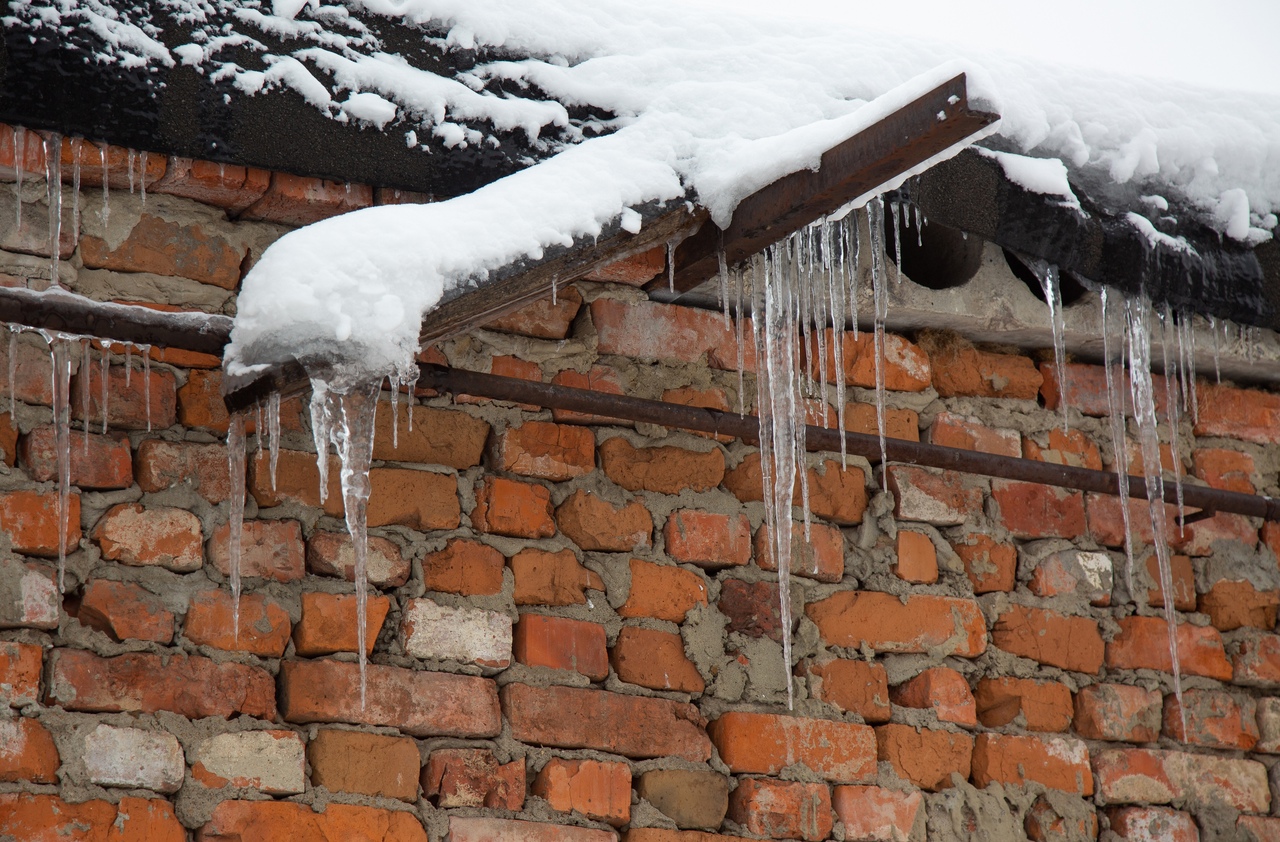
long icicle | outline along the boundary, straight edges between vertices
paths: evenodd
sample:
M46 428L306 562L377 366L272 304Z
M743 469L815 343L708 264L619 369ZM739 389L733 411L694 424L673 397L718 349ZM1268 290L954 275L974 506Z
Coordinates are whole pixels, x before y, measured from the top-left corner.
M14 150L15 190L17 199L16 208L15 233L20 233L22 222L22 192L26 145L26 131L24 127L19 126L12 129L13 133Z
M90 378L91 364L90 347L91 343L88 338L81 338L80 389L81 408L83 417L82 422L83 435L82 439L83 451L85 458L89 456L90 406L90 399L91 389Z
M245 418L242 413L236 413L231 416L227 441L227 453L230 487L230 503L228 544L229 576L232 599L233 639L238 642L241 585L241 545L243 529L245 498L246 451Z
M876 197L867 203L874 302L874 327L873 338L877 428L881 454L882 489L888 492L888 475L885 410L885 323L888 308L884 267L883 234L883 201L881 197Z
M61 161L61 135L57 133L50 133L44 142L46 165L46 185L49 214L50 284L52 288L60 287L59 272L62 206Z
M356 385L339 398L342 431L340 451L342 465L341 478L345 519L352 542L354 558L354 580L357 602L357 642L360 679L360 697L362 710L366 702L367 670L366 618L367 610L367 505L371 490L369 474L373 451L376 407L381 388L381 377L369 383Z
M1172 453L1173 475L1178 516L1179 538L1185 535L1184 521L1185 515L1182 475L1180 433L1182 396L1182 382L1179 376L1178 360L1171 360L1170 352L1177 330L1174 324L1174 316L1167 302L1160 312L1163 373L1166 389L1166 418L1170 428L1170 445Z
M70 381L72 360L70 341L59 336L46 334L42 331L50 345L53 384L53 416L55 427L55 446L57 450L58 494L57 512L59 533L58 540L58 592L65 592L65 572L67 549L67 536L69 524L70 460Z
M1104 372L1106 378L1109 420L1113 454L1113 463L1115 467L1124 535L1124 547L1126 559L1126 582L1131 598L1135 598L1133 574L1134 564L1134 552L1130 514L1127 475L1127 453L1124 418L1124 402L1120 394L1120 386L1123 381L1125 333L1123 327L1123 313L1121 312L1120 348L1114 362L1109 319L1109 303L1108 288L1103 285L1100 289L1102 332L1104 352Z

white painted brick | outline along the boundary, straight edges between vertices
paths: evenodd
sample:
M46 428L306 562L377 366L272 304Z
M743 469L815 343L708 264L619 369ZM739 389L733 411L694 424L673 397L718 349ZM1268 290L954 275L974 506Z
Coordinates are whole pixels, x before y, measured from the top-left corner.
M192 774L195 779L212 788L227 786L258 789L268 794L296 794L305 791L305 748L302 738L295 732L284 730L268 730L220 734L203 741L197 747L197 762L193 765Z
M100 724L85 738L84 764L91 782L105 786L149 789L164 793L174 793L182 786L185 770L184 756L178 741L172 734Z
M0 628L30 627L44 629L57 629L61 599L57 590L54 571L43 565L24 562L15 558L0 559Z
M505 667L510 664L512 655L512 620L504 613L468 608L452 608L440 605L429 599L416 599L410 601L404 615L402 630L405 648L411 656L427 659L452 660L492 667Z

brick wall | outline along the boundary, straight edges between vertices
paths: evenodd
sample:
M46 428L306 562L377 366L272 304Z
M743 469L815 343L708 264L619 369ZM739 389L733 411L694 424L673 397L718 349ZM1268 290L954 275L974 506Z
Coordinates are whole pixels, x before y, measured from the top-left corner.
M251 456L240 629L233 634L226 558L228 485L217 359L155 350L151 367L152 433L146 433L140 366L125 388L121 357L112 368L109 433L73 434L71 553L65 597L53 585L57 545L47 359L26 337L18 345L17 412L0 420L0 726L0 838L146 840L338 839L707 842L717 839L1096 839L1279 839L1269 773L1280 750L1280 574L1273 553L1280 529L1226 514L1192 525L1177 540L1172 594L1161 592L1148 548L1140 547L1131 600L1117 499L907 466L890 468L887 494L865 461L815 453L807 466L815 522L792 579L794 629L783 629L763 524L758 454L741 442L470 398L422 394L412 420L382 404L372 480L368 698L360 707L350 550L336 492L322 505L302 407L286 403L278 475ZM217 165L147 159L147 203L121 186L127 153L110 149L111 213L103 226L99 187L82 171L83 195L64 204L63 282L96 297L229 312L245 268L285 227L373 201L378 192ZM649 302L633 288L662 267L645 255L429 353L458 366L697 405L737 407L736 349L718 314ZM900 437L1099 468L1111 462L1099 369L1073 365L1065 398L1086 415L1064 435L1055 408L1063 393L1050 369L1024 357L895 336L888 429ZM1183 470L1215 487L1276 493L1280 461L1277 395L1201 382L1199 422L1181 430ZM0 212L0 262L10 284L48 279L43 185L26 176L22 230ZM1175 604L1185 697L1174 699L1161 605ZM849 382L872 386L867 342L844 343ZM874 432L868 391L855 390L848 426ZM12 133L0 128L0 177L15 163ZM780 640L792 633L796 664L784 670ZM29 143L25 170L43 171ZM1133 507L1139 539L1146 505Z

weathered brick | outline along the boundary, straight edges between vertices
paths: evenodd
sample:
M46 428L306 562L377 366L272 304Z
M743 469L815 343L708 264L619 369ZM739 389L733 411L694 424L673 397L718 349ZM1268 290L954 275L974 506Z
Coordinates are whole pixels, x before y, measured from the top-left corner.
M666 255L664 246L658 246L646 251L620 258L593 270L585 276L585 280L625 284L635 286L641 286L654 278L665 267Z
M1259 738L1253 749L1256 752L1273 754L1280 753L1280 698L1268 696L1256 699L1256 716Z
M521 684L508 684L501 690L503 711L510 724L513 737L518 741L566 748L590 748L636 758L675 756L699 763L711 757L711 743L703 728L703 721L693 705L673 701L566 687L534 687Z
M1199 688L1188 688L1183 690L1181 705L1174 694L1165 698L1163 724L1165 735L1179 742L1211 748L1246 751L1251 750L1259 739L1255 701L1249 697L1237 698L1223 691Z
M616 842L617 834L609 831L536 822L479 817L467 818L454 815L449 817L449 842Z
M352 210L372 206L372 188L367 185L344 183L274 171L271 175L270 184L261 198L240 213L240 219L257 220L292 226L302 226Z
M777 583L765 581L751 583L735 579L727 579L723 581L717 607L729 620L726 630L730 632L738 632L751 637L768 637L780 643L783 635L780 607L780 590Z
M9 641L0 641L0 705L17 708L36 703L39 699L40 684L43 659L42 650L39 645Z
M645 360L665 360L694 363L704 360L713 368L737 370L737 354L736 325L726 328L721 314L705 310L654 302L626 302L614 299L598 298L590 304L591 317L597 334L597 349L599 354L624 356ZM749 346L745 349L745 371L755 371L754 349Z
M873 780L876 774L875 735L869 726L846 722L747 712L730 712L722 715L710 724L708 731L721 759L733 772L776 775L788 766L800 763L827 780L845 783L864 783Z
M827 839L833 828L832 807L829 788L824 784L780 781L760 778L744 778L730 795L729 818L745 828L749 833L775 839L801 839L810 842Z
M899 777L924 789L936 791L953 786L952 775L958 775L962 780L969 778L974 744L974 737L965 733L920 728L903 724L888 724L875 727L878 760L889 762Z
M618 507L590 491L578 488L555 511L555 519L560 531L585 551L627 552L652 546L653 523L651 514L642 503L635 499Z
M158 368L151 370L149 376L143 371L134 371L127 376L123 366L112 366L107 376L107 419L111 430L137 430L164 429L172 426L177 419L177 392L176 379L171 372ZM102 424L102 373L100 367L91 365L86 372L82 371L72 377L70 395L77 396L83 394L81 379L87 376L89 383L89 417L92 424ZM84 420L83 406L80 400L71 400L71 414L74 419ZM217 400L221 405L221 397L218 393Z
M992 641L995 646L1010 653L1063 669L1093 674L1098 672L1103 663L1104 645L1096 621L1088 618L1067 616L1047 609L1032 608L1014 604L998 617L992 629Z
M221 445L148 439L141 442L137 448L135 464L135 479L144 492L157 492L189 482L197 493L209 502L216 504L230 498L230 487L225 447Z
M58 497L57 492L15 491L0 492L0 510L4 515L0 522L0 528L8 537L11 549L17 553L45 557L57 557L59 548ZM69 550L76 547L81 538L80 521L80 494L73 493L68 496L67 525L65 531L65 542Z
M699 574L676 566L659 564L633 558L629 562L631 579L630 590L626 601L617 611L624 618L649 617L679 623L683 622L688 612L698 605L708 603L707 585Z
M731 406L729 395L725 389L717 387L701 388L688 386L663 390L661 397L662 402L729 412ZM695 435L725 443L733 442L734 437L726 434L717 435L712 433L700 431L690 431Z
M1036 799L1028 810L1024 822L1024 828L1029 839L1033 842L1091 842L1098 838L1098 818L1093 804L1084 800L1063 795L1056 794L1052 797L1042 795Z
M615 826L626 824L630 820L631 772L627 763L591 760L570 760L551 758L538 773L533 783L533 794L545 799L553 810L561 812L578 812L590 818L606 822Z
M10 368L9 357L10 345L8 341L0 343L0 370L5 372L4 390L5 399L11 395L22 403L52 406L52 364L47 346L40 340L24 341L20 339L14 345L13 381L11 387L6 374ZM75 397L80 392L71 392ZM78 361L73 361L73 365L78 365Z
M1211 487L1247 494L1257 493L1253 479L1257 472L1255 461L1251 455L1239 451L1211 448L1203 448L1192 451L1193 472L1195 476L1207 482Z
M269 508L292 502L309 507L322 508L330 517L342 517L344 513L343 497L341 489L341 462L336 456L328 455L328 472L325 499L321 501L320 474L315 453L280 448L277 452L277 463L274 478L271 473L269 460L260 449L256 456L248 460L246 489L261 508Z
M196 222L181 224L144 211L124 238L110 243L94 236L83 235L78 249L86 267L123 272L145 272L157 275L183 277L229 290L234 290L240 281L242 263L248 255L235 247L221 232Z
M1252 687L1273 688L1280 687L1280 636L1272 635L1254 635L1239 640L1232 658L1232 667L1234 674L1234 683Z
M270 183L271 174L268 170L231 164L218 163L170 155L165 175L159 181L148 187L148 191L178 196L222 208L233 216L239 213L262 197Z
M976 594L1013 591L1016 581L1017 551L1012 545L998 543L988 535L981 533L969 533L953 543L952 547L959 557Z
M301 596L301 618L292 633L296 654L305 657L325 655L337 652L358 652L357 596L350 594L334 594L319 592L303 592ZM366 604L366 629L365 638L366 654L371 654L390 607L390 599L380 595L369 595Z
M1023 439L1022 454L1024 458L1056 464L1102 470L1101 454L1098 445L1088 438L1084 432L1077 430L1064 431L1055 426L1047 435L1047 446L1043 446L1029 436Z
M521 809L525 796L526 775L524 762L521 758L505 764L499 764L492 751L485 749L436 749L431 755L422 771L421 780L424 795L435 799L439 808L464 807L484 807L517 810Z
M1066 685L1054 681L1043 682L1027 679L1001 676L979 679L975 696L978 718L986 727L997 728L1007 725L1021 715L1028 731L1066 731L1072 721L1073 707L1071 691Z
M1070 407L1092 417L1108 417L1110 413L1105 367L1099 365L1079 364L1072 363L1065 366L1065 383L1060 382L1056 366L1046 362L1040 364L1040 371L1044 378L1042 391L1047 409L1058 410L1063 400ZM1133 415L1129 375L1125 373L1118 384L1118 392L1121 403L1121 411L1126 415ZM1154 399L1159 413L1164 414L1167 400L1165 385L1160 378L1153 378Z
M725 474L724 453L717 448L701 452L673 446L635 447L625 437L617 436L602 443L599 448L601 468L611 481L630 491L650 491L667 494L678 494L685 490L706 491L719 485Z
M77 803L68 802L55 795L20 793L0 794L0 825L11 838L41 842L56 840L127 842L185 842L187 833L174 814L173 807L166 800L122 797L118 804L96 799Z
M34 783L52 784L57 782L56 774L60 765L59 754L50 732L37 720L32 718L18 717L12 719L0 718L0 782L28 781Z
M636 786L637 794L682 828L696 828L714 830L720 827L728 810L729 781L727 777L709 770L667 769L655 769L640 774Z
M1268 842L1280 838L1280 818L1242 815L1238 817L1236 824L1237 832L1243 834L1244 842Z
M101 187L105 177L110 190L127 190L131 193L145 185L148 192L152 191L156 183L166 174L167 161L165 156L152 153L145 157L134 150L119 146L94 143L80 138L64 137L61 146L61 158L63 179L64 183L72 182L74 165L79 162L81 187ZM43 172L43 162L38 172ZM28 175L35 171L28 169Z
M1223 805L1242 812L1264 813L1269 811L1271 799L1267 781L1266 767L1257 761L1150 749L1125 748L1098 750L1091 755L1099 799L1108 804L1146 803L1150 804L1185 803L1214 807Z
M304 548L300 523L292 520L245 520L242 529L240 567L242 577L269 579L282 582L290 582L302 579L304 575ZM230 574L229 540L230 534L229 523L216 528L207 546L209 559L216 569L225 576Z
M361 705L359 668L356 663L334 660L282 661L280 675L281 713L285 721L299 723L345 723L369 725L389 725L415 736L493 737L499 733L501 726L496 689L492 681L479 677L417 671L398 667L371 664L367 665L367 692L365 704ZM430 705L421 704L422 699L434 700Z
M1080 688L1075 697L1074 730L1085 739L1152 742L1159 738L1162 706L1162 697L1158 691L1122 684L1097 684Z
M219 788L227 786L256 789L268 794L283 795L297 794L304 791L306 782L303 738L298 733L286 730L253 730L219 734L203 740L196 746L192 777L206 787Z
M688 563L710 569L746 565L751 559L751 535L749 521L744 514L724 514L694 509L679 509L669 515L663 529L666 554L679 563Z
M981 788L993 782L1018 785L1033 781L1046 787L1085 796L1092 795L1094 786L1087 747L1082 741L1060 736L1026 736L985 733L978 735L974 745L972 774L975 785Z
M1022 456L1022 436L1014 429L988 427L976 419L963 417L949 412L941 412L936 416L928 431L928 442L935 445L1015 457Z
M595 468L595 443L593 434L583 427L538 421L527 421L518 427L507 428L498 438L497 453L497 465L499 469L520 475L560 482L590 473Z
M161 599L138 584L101 579L95 579L86 584L77 616L80 623L108 634L115 640L134 639L153 641L166 644L172 640L174 632L174 615L165 608Z
M1234 549L1252 552L1258 545L1259 531L1251 519L1242 515L1222 513L1188 524L1182 533L1175 529L1171 530L1171 545L1179 552L1194 557L1205 557L1213 555L1219 551L1218 542L1231 542L1237 545Z
M973 726L977 724L975 700L967 681L958 671L939 666L927 669L916 676L892 688L891 697L893 703L904 707L928 709L932 710L940 721L951 722L964 726Z
M442 551L427 553L422 562L425 584L428 590L466 595L487 595L499 593L503 585L503 571L506 561L502 554L488 545L468 539L456 538L450 540ZM404 561L404 579L408 578L408 563Z
M413 657L434 660L450 660L495 668L504 668L510 664L512 655L512 622L510 616L502 612L466 607L449 607L424 598L409 600L405 607L401 625L401 635L406 652Z
M1280 394L1221 386L1205 383L1197 390L1198 412L1193 429L1196 436L1233 438L1258 444L1280 444Z
M861 523L867 504L866 477L862 469L855 465L846 470L842 468L838 460L824 460L816 467L807 468L806 473L809 490L810 509L813 515L843 526L853 526ZM793 497L798 503L802 498L798 482Z
M181 746L173 735L164 731L149 731L136 728L120 727L99 723L84 739L81 757L89 781L102 786L149 789L160 792L174 793L181 787L185 772L185 761Z
M81 434L76 431L69 451L70 483L78 488L95 490L127 488L133 484L132 456L128 440L120 437L90 434L87 449ZM20 463L32 479L42 482L55 479L57 475L57 449L54 426L43 425L34 429L23 438L18 454Z
M589 390L606 394L625 395L628 391L622 375L616 369L606 365L594 364L585 374L568 368L560 371L552 378L552 385ZM612 426L632 426L633 422L627 420L563 409L552 408L552 418L557 423L590 424L604 424Z
M459 525L461 512L457 491L457 481L454 476L430 471L386 467L372 469L369 475L371 490L367 513L369 527L400 525L423 531L455 528Z
M1089 600L1092 605L1104 606L1110 604L1113 581L1112 563L1110 556L1102 552L1089 552L1074 549L1056 552L1037 561L1027 588L1037 596L1048 597L1078 594Z
M316 530L307 542L305 552L306 569L313 574L340 577L350 582L354 580L355 557L352 543L349 534ZM390 540L377 536L367 536L366 577L369 584L379 588L395 588L404 585L411 573L409 561L404 558L399 546ZM427 587L433 588L431 574L427 575ZM502 560L499 556L499 581ZM424 559L424 573L428 563Z
M513 599L517 605L560 605L583 604L587 603L586 590L605 591L605 585L599 575L581 565L572 551L567 549L556 552L550 552L534 548L525 548L509 559L515 581Z
M901 520L918 521L941 526L958 525L982 512L982 490L976 485L972 485L960 474L943 470L894 464L888 467L889 487L895 498L895 517Z
M446 466L460 471L480 464L490 429L488 422L461 411L425 406L413 406L412 430L409 426L410 407L400 402L393 414L387 406L379 407L375 420L374 459Z
M844 576L844 537L840 529L817 522L810 524L810 533L807 539L801 526L792 529L792 552L790 560L790 575L814 579L818 581L832 583L839 582ZM763 524L756 532L753 545L757 565L764 570L774 571L778 568L774 562L773 544L768 528Z
M13 421L13 415L6 412L0 415L0 462L9 467L14 465L17 457L18 441L19 432Z
M103 557L130 566L160 566L176 572L189 572L199 569L203 563L203 535L200 520L189 511L168 507L145 507L140 504L121 503L108 510L95 527L92 536L101 548Z
M516 537L535 538L552 537L556 530L549 490L542 486L489 476L485 478L476 492L476 505L470 514L473 527L480 531Z
M427 834L413 813L329 802L323 812L315 812L310 805L284 801L242 801L228 800L220 803L214 808L211 819L196 834L196 842L228 842L253 839L268 840L340 839L352 842L427 842Z
M550 340L563 340L567 335L571 325L583 302L581 294L572 287L565 287L556 291L556 295L546 295L512 312L484 324L486 329Z
M705 682L692 661L686 656L681 635L657 630L628 626L622 628L612 650L610 660L620 680L657 690L668 690L699 694L705 689Z
M1107 810L1110 831L1119 839L1135 842L1200 842L1200 833L1195 821L1190 813L1159 807L1126 807Z
M307 745L306 757L312 768L311 779L313 785L334 791L349 792L377 797L394 798L411 802L416 800L421 763L419 749L412 738L333 729L319 729Z
M1054 537L1070 539L1078 538L1086 532L1084 497L1081 493L1042 484L993 479L991 483L991 496L998 508L998 519L1015 537L1031 539Z
M1119 498L1108 494L1090 493L1085 495L1089 536L1103 546L1122 548L1126 543L1126 530L1123 507ZM1150 546L1154 544L1154 532L1150 515L1149 505L1145 500L1130 498L1122 504L1128 509L1129 517L1128 533L1131 541ZM1166 505L1164 508L1168 532L1171 539L1177 536L1175 522L1177 507Z
M833 659L823 662L815 661L806 663L803 667L804 673L810 676L816 686L813 690L816 697L823 701L833 704L841 710L857 714L870 723L888 722L891 714L890 698L885 667L880 663L858 660Z
M19 557L10 556L0 558L0 628L21 628L56 629L59 624L62 600L57 587L56 572L43 564L25 562Z
M1171 672L1172 664L1169 648L1168 627L1164 618L1132 616L1119 619L1120 632L1106 646L1106 664L1110 669L1149 669ZM1232 667L1226 656L1221 637L1216 629L1181 622L1177 627L1178 659L1182 674L1203 676L1228 681L1232 678Z
M921 653L940 648L960 657L975 657L985 651L987 644L986 624L976 601L931 595L911 595L905 604L895 595L870 591L845 591L806 606L806 612L829 644L854 649L866 646L881 652Z
M931 539L925 534L909 530L900 530L897 536L895 561L892 568L894 574L906 581L917 584L929 584L937 581L938 571L936 549Z
M915 441L920 441L919 416L916 411L908 409L899 409L885 406L884 411L886 437ZM845 419L845 430L872 435L878 434L877 407L871 403L850 402L846 404Z
M896 334L885 333L880 366L882 368L885 388L894 391L918 392L928 387L933 379L929 357L917 345ZM845 383L866 388L875 388L877 360L874 337L871 332L845 332L840 345L842 358L838 363L835 359L833 332L829 328L826 332L826 368L828 382L835 383L837 364L843 370ZM817 355L808 353L807 365L810 377L818 380L821 369Z
M1043 379L1032 360L1028 357L979 351L961 340L952 342L921 342L930 359L933 386L941 397L1011 398L1033 400L1037 398Z
M169 655L165 657L149 653L130 653L106 659L83 650L56 649L50 655L50 677L45 702L73 711L149 713L165 710L193 719L215 716L226 717L238 713L269 720L275 719L275 688L271 675L260 668L238 663L218 663L201 656Z
M524 613L514 628L513 652L516 660L525 665L576 671L595 681L603 681L609 674L609 658L604 627L596 623L566 618Z
M1280 609L1280 591L1274 590L1259 591L1252 583L1245 580L1235 581L1223 579L1215 582L1208 592L1200 595L1198 611L1209 616L1214 627L1224 632L1243 627L1251 627L1269 631L1275 629L1277 614Z
M1185 555L1173 555L1170 560L1170 571L1175 608L1180 611L1195 611L1197 604L1197 597L1195 587L1194 572L1190 558ZM1147 593L1148 604L1153 607L1165 607L1163 587L1160 581L1157 556L1153 551L1147 558L1145 564L1147 574L1152 586Z
M833 808L845 828L845 838L873 842L896 842L910 838L923 804L923 798L920 792L906 792L874 786L837 786L834 791Z

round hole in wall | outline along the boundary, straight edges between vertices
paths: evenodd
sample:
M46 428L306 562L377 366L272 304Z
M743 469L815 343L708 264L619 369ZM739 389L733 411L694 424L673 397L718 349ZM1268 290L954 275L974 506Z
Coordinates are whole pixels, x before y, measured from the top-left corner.
M925 220L923 227L918 229L915 215L911 206L903 204L900 215L899 232L901 247L901 271L917 284L935 290L950 289L967 283L977 272L981 265L984 241L976 235L966 235L960 230ZM890 262L894 262L896 253L892 215L885 212L885 249Z
M1041 301L1046 301L1040 280L1031 269L1018 254L1008 249L1002 249L1011 272ZM1059 272L1059 286L1060 296L1064 307L1069 306L1079 300L1087 293L1088 289L1073 272Z

